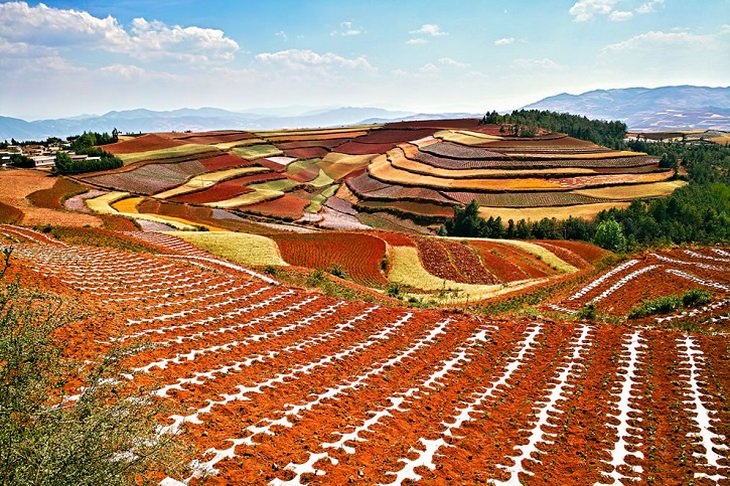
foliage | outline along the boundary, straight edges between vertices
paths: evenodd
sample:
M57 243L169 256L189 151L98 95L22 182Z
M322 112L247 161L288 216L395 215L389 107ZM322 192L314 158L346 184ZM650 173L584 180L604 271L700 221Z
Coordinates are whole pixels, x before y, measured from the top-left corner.
M682 298L675 295L670 295L668 296L662 296L655 299L648 300L644 300L630 311L628 317L631 319L641 318L657 314L665 314L679 309L682 305Z
M591 302L588 302L576 312L575 317L581 320L594 321L597 315L595 303Z
M685 307L697 307L705 305L709 303L712 299L712 293L707 290L698 288L694 288L687 291L683 294L682 298L682 302Z
M110 134L106 132L101 133L90 131L88 132L84 131L82 135L75 136L71 136L67 138L71 145L71 150L77 153L85 153L85 151L94 147L118 142L118 133L116 129Z
M14 167L21 168L35 168L35 161L28 157L24 156L20 154L10 154L10 160L9 165Z
M397 282L390 282L387 286L385 291L387 296L394 298L401 298L403 293L402 283Z
M120 360L122 354L133 350L112 350L95 362L80 366L65 357L63 343L57 341L57 332L69 323L72 316L61 299L24 288L17 282L0 284L0 421L0 484L36 485L91 484L119 485L136 484L150 469L177 466L180 457L174 443L177 439L171 435L159 436L156 415L161 412L160 402L153 404L145 394L132 395L122 392L120 383L115 378L121 373ZM66 395L79 369L83 370L83 377L86 387L78 398L70 399ZM0 271L0 282L9 266L10 249L3 252L4 264Z
M511 114L501 115L495 111L489 112L482 119L482 124L498 124L502 125L500 132L523 137L534 137L539 128L551 131L564 133L570 136L613 148L620 148L624 145L623 141L627 127L623 122L617 121L591 120L586 117L564 113L536 110L523 110L514 110ZM508 125L511 129L504 129Z
M614 220L611 219L600 222L597 226L593 242L603 248L618 252L624 251L626 244L626 240L621 225Z
M95 148L88 150L85 155L92 157L101 157L98 159L90 159L74 160L66 153L62 152L56 153L55 166L55 170L61 174L75 174L113 169L121 167L123 164L122 160L115 156Z
M347 275L345 271L342 267L342 266L336 263L334 263L331 267L329 271L332 275L343 279L347 278Z

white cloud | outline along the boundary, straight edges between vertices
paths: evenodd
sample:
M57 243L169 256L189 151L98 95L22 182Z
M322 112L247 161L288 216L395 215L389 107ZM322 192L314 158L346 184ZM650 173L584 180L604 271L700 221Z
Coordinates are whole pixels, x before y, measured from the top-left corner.
M428 63L419 68L419 72L426 74L435 74L439 72L440 72L440 68L434 64L432 63Z
M438 60L439 64L460 68L464 68L469 66L469 64L457 61L451 58L447 57L443 57Z
M428 41L426 39L420 38L412 38L414 39L410 39L405 42L408 45L419 45L426 44Z
M255 60L268 64L277 65L288 69L297 71L309 69L313 67L330 67L352 69L375 70L365 57L348 58L329 52L322 54L309 50L290 49L271 53L267 52L261 53L255 56Z
M108 74L120 76L127 78L138 77L143 75L146 73L144 69L134 65L129 65L115 64L100 68L99 72L103 74Z
M0 4L0 37L8 41L24 42L35 47L62 48L66 47L98 49L113 53L123 54L142 60L157 60L166 58L179 61L196 62L213 60L224 61L232 60L240 47L235 41L225 36L224 31L193 26L183 27L178 25L170 26L158 21L148 21L142 17L134 19L128 31L112 15L102 19L94 16L85 11L49 7L41 3L33 8L23 1Z
M340 25L340 29L331 32L330 35L333 36L355 36L360 35L365 33L364 29L357 27L355 27L351 21L343 21Z
M535 59L520 58L513 61L512 64L516 68L528 70L551 70L560 68L561 66L557 63L549 58Z
M415 30L409 31L410 34L419 34L428 35L434 37L443 36L448 35L448 33L441 31L440 27L436 24L423 24L420 28Z
M497 46L504 46L512 44L516 41L514 37L509 37L507 38L501 38L494 41L494 45Z
M633 11L627 10L620 10L614 9L619 2L619 0L577 0L568 12L574 17L574 21L579 22L584 22L589 20L596 16L607 16L610 21L624 21L629 20L634 17L634 13L643 14L654 12L656 6L663 4L665 0L649 0L642 4Z
M644 14L654 12L654 7L664 3L664 0L650 0L643 4L636 9L636 13Z
M569 12L574 18L575 22L582 22L590 20L595 15L608 15L612 12L614 7L618 0L579 0L570 8Z
M629 20L633 17L633 12L629 11L622 11L614 10L609 16L609 20L617 22Z
M274 35L277 37L279 37L285 41L289 40L288 39L288 37L285 31L282 30L277 32Z
M633 37L624 41L608 45L602 49L602 54L628 54L640 52L655 51L659 49L664 49L672 47L685 49L689 48L696 51L712 46L717 40L716 36L694 34L687 32L673 32L651 31Z

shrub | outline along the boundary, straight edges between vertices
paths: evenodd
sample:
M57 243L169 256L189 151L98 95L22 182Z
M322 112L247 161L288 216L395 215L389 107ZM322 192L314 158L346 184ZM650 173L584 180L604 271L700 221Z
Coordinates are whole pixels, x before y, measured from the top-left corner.
M269 274L267 275L277 276L279 273L279 269L276 265L269 264L264 267L264 273Z
M394 298L401 298L402 292L402 287L401 283L397 282L390 282L387 286L385 291L387 296Z
M712 299L712 293L704 289L696 288L695 289L691 289L685 292L682 297L682 301L685 307L696 307L705 305L709 303Z
M594 243L600 247L614 251L620 252L626 250L626 241L621 224L614 220L610 219L598 224L594 238Z
M576 316L578 319L591 321L595 320L596 316L596 308L595 303L589 302L576 312Z
M335 263L331 266L330 271L330 273L335 276L343 279L347 278L347 275L345 271L339 264Z
M62 299L23 288L18 281L8 284L2 281L9 264L11 251L6 249L0 257L0 337L0 465L0 484L37 485L83 484L128 485L138 484L153 468L168 469L182 463L179 451L174 445L178 439L171 435L161 436L158 432L157 414L162 412L161 401L154 403L144 391L134 396L121 388L125 384L117 379L121 372L120 359L128 350L115 349L94 362L80 366L65 357L63 343L57 342L56 332L73 319ZM68 400L64 394L80 370L84 370L83 381L86 387L78 399Z
M682 306L682 298L675 295L669 295L650 300L645 300L631 310L628 317L631 319L646 317L652 315L669 313L676 310Z
M318 286L322 284L326 279L325 272L321 269L316 269L311 272L307 278L307 284L313 286Z

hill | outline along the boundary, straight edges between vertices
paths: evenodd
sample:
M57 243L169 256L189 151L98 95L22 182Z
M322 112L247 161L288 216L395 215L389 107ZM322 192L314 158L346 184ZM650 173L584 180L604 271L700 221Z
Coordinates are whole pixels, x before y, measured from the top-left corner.
M545 98L535 103L525 106L525 109L534 109L567 112L593 118L624 121L631 130L642 130L653 131L675 129L730 129L730 87L668 86L656 88L636 88L597 90L575 95L565 93Z
M111 111L103 115L87 115L65 118L31 121L0 116L0 140L41 140L51 137L65 137L78 134L84 131L110 132L115 128L122 132L134 133L164 132L203 131L225 129L267 130L284 128L323 127L383 122L397 120L411 120L433 118L455 118L465 114L432 114L428 115L402 111L395 111L371 107L341 107L329 109L303 111L298 114L290 114L301 109L276 111L266 110L236 112L215 108L201 108L197 109L185 108L168 111L155 111L144 109L138 109L122 111Z

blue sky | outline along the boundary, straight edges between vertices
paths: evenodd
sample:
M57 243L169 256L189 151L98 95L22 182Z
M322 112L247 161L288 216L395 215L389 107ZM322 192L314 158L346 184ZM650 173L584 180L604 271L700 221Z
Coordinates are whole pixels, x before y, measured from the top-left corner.
M0 2L0 115L34 119L144 107L152 109L211 106L240 111L264 107L375 106L421 112L479 112L514 108L560 92L580 93L591 89L686 84L725 86L730 85L730 0L623 0L517 1L308 1L134 0L50 1L44 2Z

